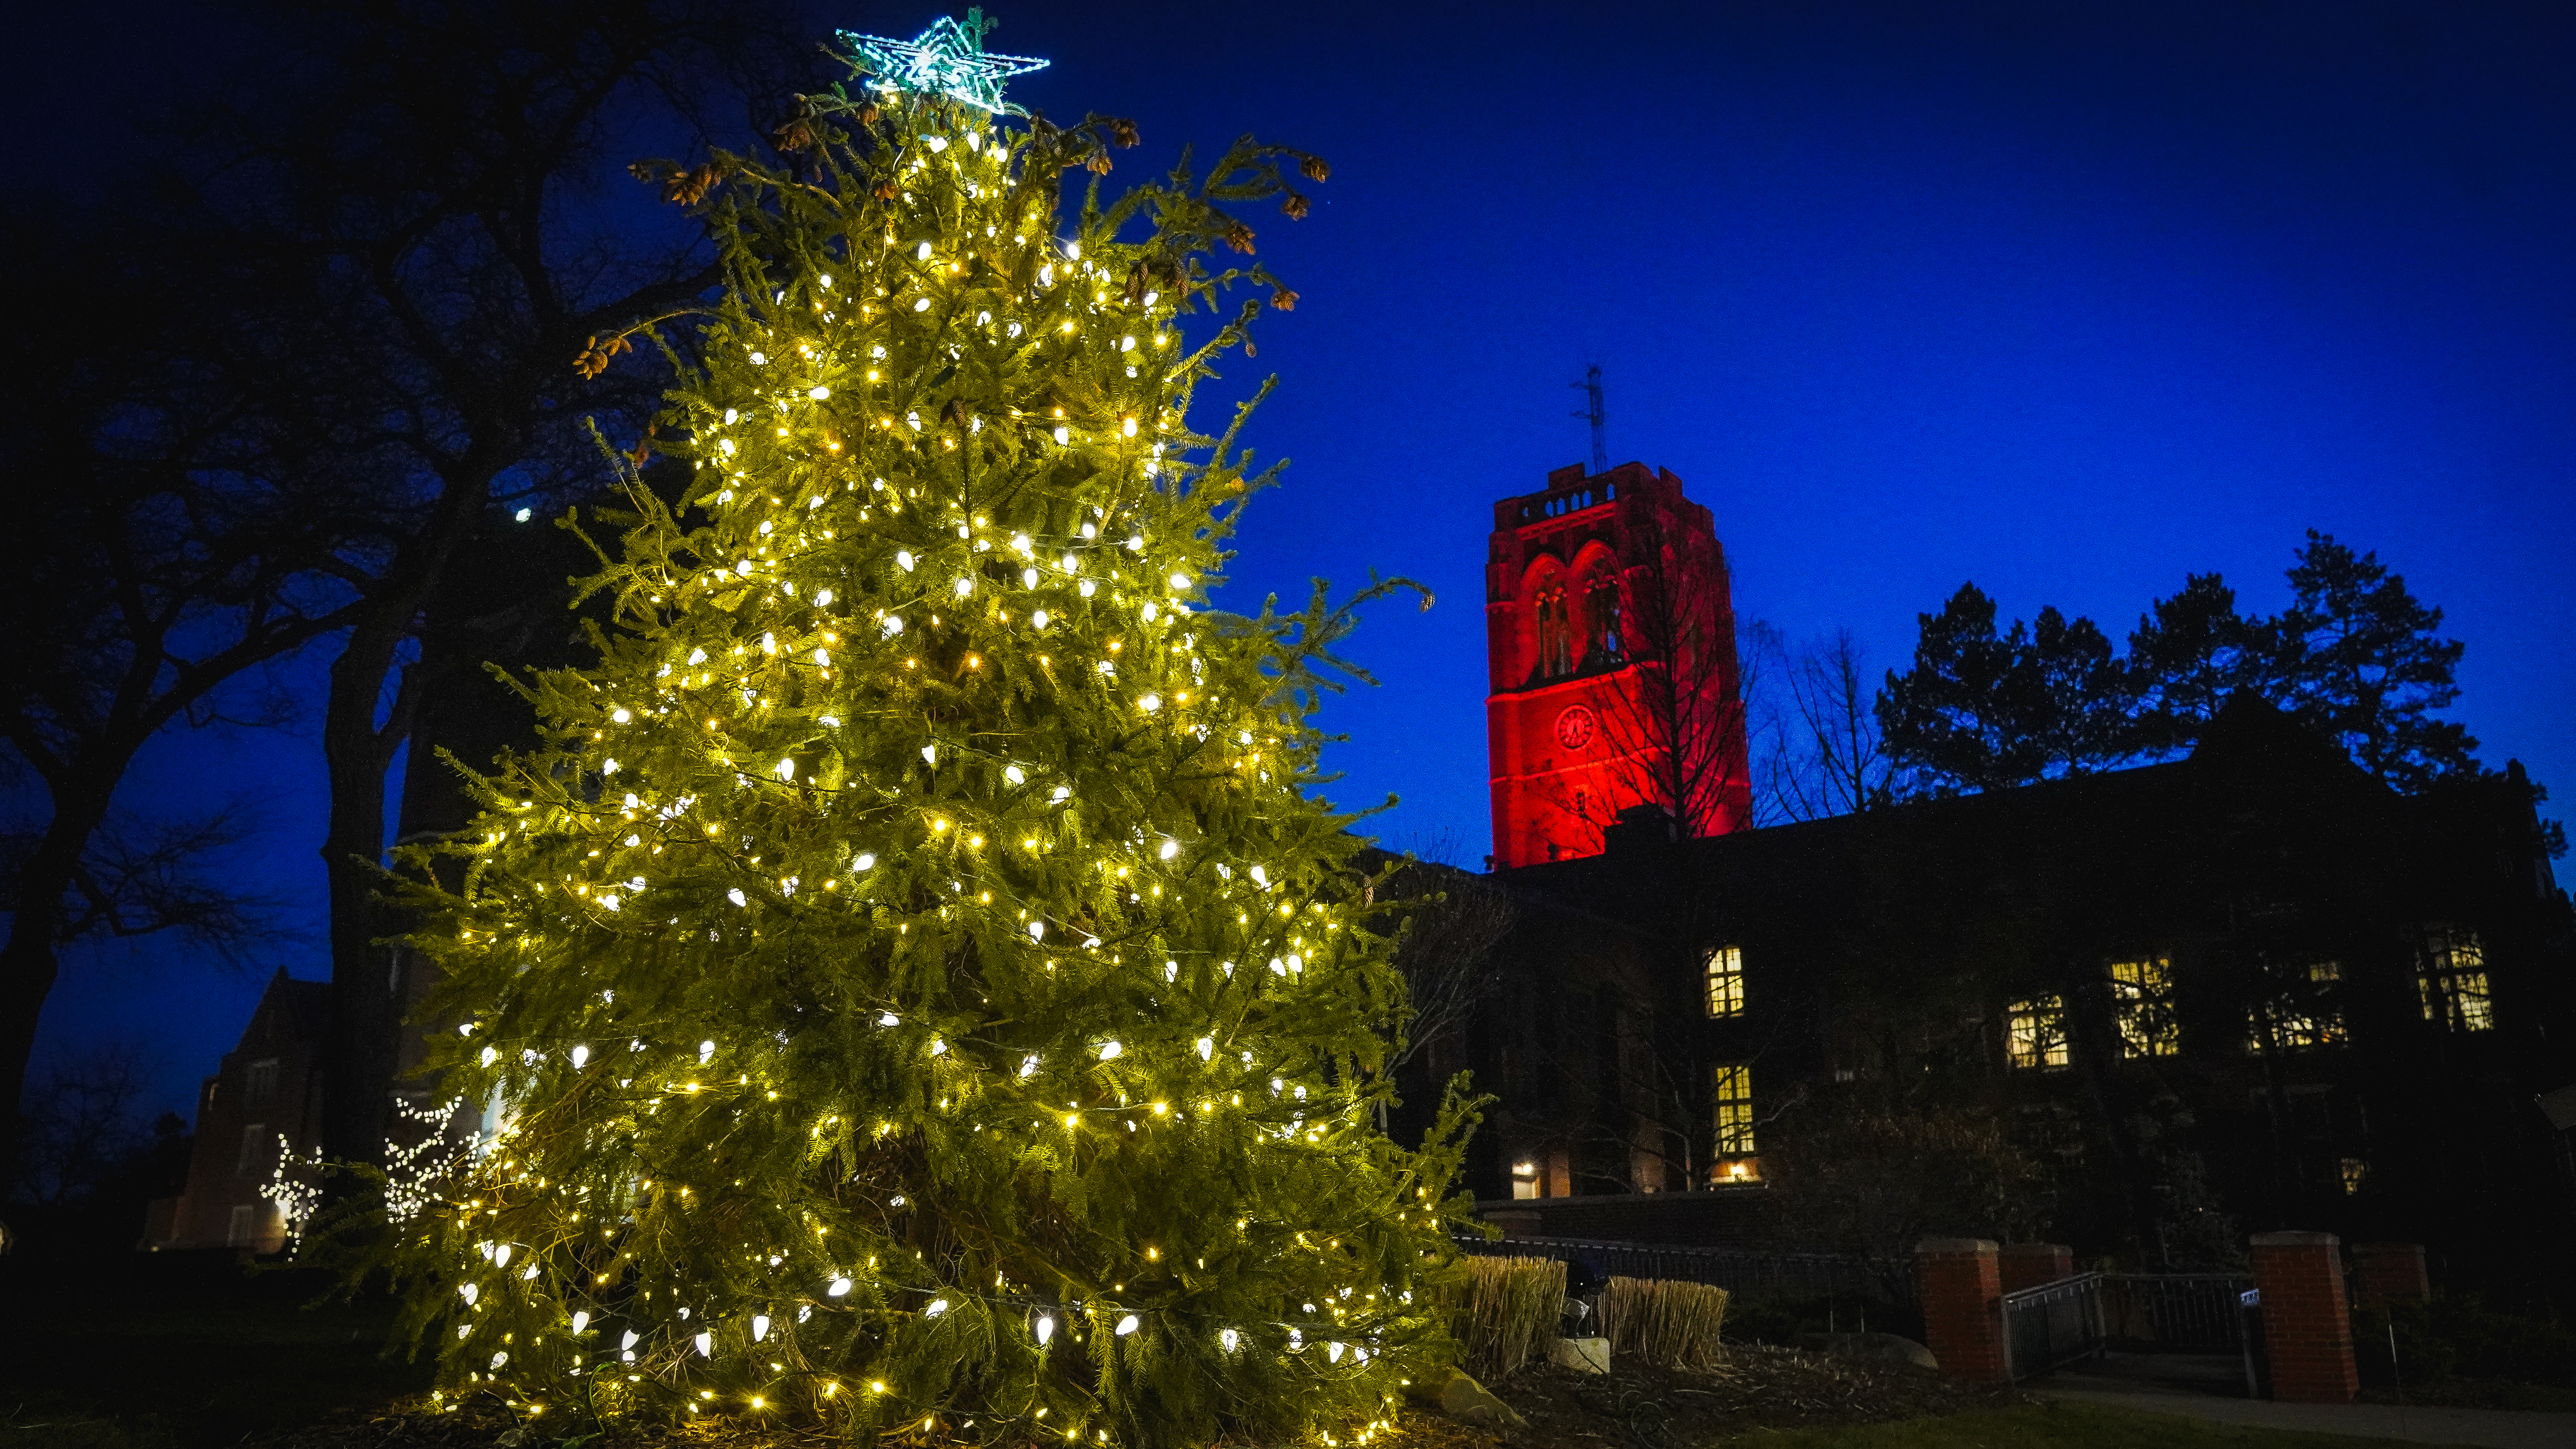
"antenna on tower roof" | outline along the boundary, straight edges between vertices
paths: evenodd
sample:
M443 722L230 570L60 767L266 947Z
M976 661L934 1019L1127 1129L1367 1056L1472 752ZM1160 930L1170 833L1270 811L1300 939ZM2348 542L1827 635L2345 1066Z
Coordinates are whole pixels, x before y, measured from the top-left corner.
M1606 417L1603 400L1602 368L1597 363L1588 366L1584 381L1569 385L1587 393L1588 407L1574 411L1573 416L1589 419L1591 434L1592 474L1608 472L1605 432Z

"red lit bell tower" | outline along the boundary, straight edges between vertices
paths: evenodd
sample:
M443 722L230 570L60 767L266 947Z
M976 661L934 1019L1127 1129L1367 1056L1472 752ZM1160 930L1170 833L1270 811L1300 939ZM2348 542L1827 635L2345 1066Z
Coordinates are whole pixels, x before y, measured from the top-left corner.
M1728 573L1709 510L1686 499L1677 476L1633 462L1588 477L1580 464L1550 472L1545 490L1497 503L1488 563L1489 755L1495 866L1509 868L1601 852L1605 830L1637 807L1656 807L1692 836L1725 834L1750 824L1749 773Z

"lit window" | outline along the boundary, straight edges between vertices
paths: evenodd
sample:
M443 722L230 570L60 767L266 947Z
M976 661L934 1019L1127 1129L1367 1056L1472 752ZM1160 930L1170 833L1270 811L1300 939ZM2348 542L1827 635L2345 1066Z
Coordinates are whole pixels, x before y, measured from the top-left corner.
M2300 1049L2340 1045L2346 1038L2339 992L2343 975L2338 961L2316 961L2305 964L2285 983L2276 975L2275 996L2252 1009L2252 1047L2254 1051Z
M2009 1052L2011 1065L2018 1068L2055 1068L2067 1066L2069 1059L2062 1000L2052 994L2015 1002L2009 1007Z
M1533 1199L1540 1196L1537 1165L1533 1160L1522 1160L1514 1163L1512 1170L1512 1197L1516 1199Z
M267 1165L266 1130L263 1123L251 1123L244 1128L237 1157L236 1176L251 1176L262 1172Z
M2124 1056L2134 1058L2176 1055L2179 1050L2179 1036L2174 1007L2170 960L2157 957L2111 964L2108 969Z
M1714 1068L1714 1094L1717 1155L1724 1156L1751 1154L1756 1150L1754 1111L1749 1064L1724 1064Z
M2339 1178L2342 1189L2347 1195L2357 1193L2366 1182L2368 1175L2368 1165L2365 1159L2346 1157L2339 1161Z
M2481 1031L2493 1027L2492 1006L2481 941L2474 931L2448 926L2426 927L2418 953L2418 978L2425 1019L2455 1031Z
M1745 994L1741 949L1734 946L1710 947L1704 958L1704 971L1707 1015L1712 1018L1738 1016L1744 1012Z

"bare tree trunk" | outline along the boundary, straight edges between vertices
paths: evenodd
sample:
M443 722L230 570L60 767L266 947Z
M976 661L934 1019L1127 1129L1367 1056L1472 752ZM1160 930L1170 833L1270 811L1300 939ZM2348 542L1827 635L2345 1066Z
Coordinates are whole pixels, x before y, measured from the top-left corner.
M55 796L53 816L43 837L20 870L11 930L6 946L0 948L0 1128L15 1122L21 1102L25 1077L44 1004L59 975L59 944L64 932L67 895L76 880L82 854L106 816L109 788L75 787L73 791ZM106 776L111 782L123 773L123 759Z

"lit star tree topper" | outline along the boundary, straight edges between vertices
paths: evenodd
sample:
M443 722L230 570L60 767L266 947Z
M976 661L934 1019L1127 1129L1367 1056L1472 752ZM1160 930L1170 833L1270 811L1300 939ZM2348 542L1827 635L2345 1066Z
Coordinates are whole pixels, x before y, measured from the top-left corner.
M970 9L964 22L943 16L910 42L841 30L837 35L851 50L856 64L874 78L868 83L877 90L942 95L989 113L1019 115L1025 112L1001 99L1001 84L1008 77L1041 69L1050 63L1045 59L990 53L983 50L982 37L997 25L977 9Z
M703 218L727 279L685 348L623 516L579 519L601 550L593 658L515 677L540 726L528 748L468 776L479 820L405 859L445 1091L496 1106L494 1135L451 1171L385 1204L379 1251L408 1286L407 1328L438 1351L442 1394L492 1397L547 1424L591 1414L813 1426L851 1442L1201 1449L1212 1443L1362 1442L1455 1353L1432 1293L1449 1275L1463 1105L1416 1151L1376 1127L1409 1006L1348 817L1323 800L1315 711L1349 607L1221 613L1210 603L1240 506L1271 480L1237 446L1248 403L1204 433L1189 420L1194 387L1292 296L1252 260L1246 202L1301 213L1321 159L1252 140L1066 214L1065 173L1106 171L1133 124L1017 125L944 88L801 98L776 165L736 156L635 167ZM593 339L582 366L603 366L624 338Z

